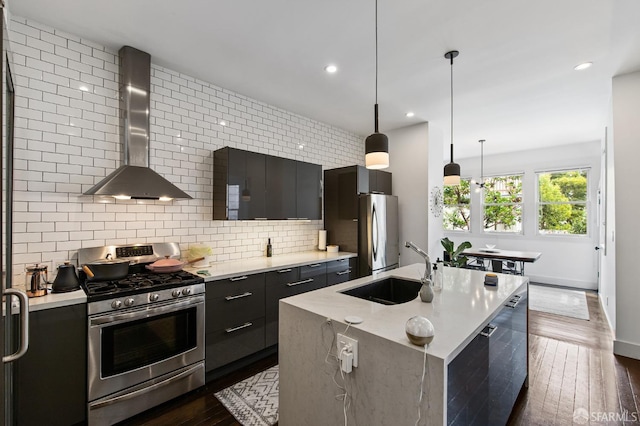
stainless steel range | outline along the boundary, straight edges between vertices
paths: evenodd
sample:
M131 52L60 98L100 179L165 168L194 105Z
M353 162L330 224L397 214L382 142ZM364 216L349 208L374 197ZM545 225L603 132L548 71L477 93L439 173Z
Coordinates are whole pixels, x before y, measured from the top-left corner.
M204 353L204 279L185 271L160 274L147 271L144 266L166 256L179 257L179 246L173 242L122 246L112 246L78 250L78 260L80 265L100 259L126 259L130 261L129 275L119 280L103 282L84 280L83 286L88 298L88 425L110 425L205 384Z

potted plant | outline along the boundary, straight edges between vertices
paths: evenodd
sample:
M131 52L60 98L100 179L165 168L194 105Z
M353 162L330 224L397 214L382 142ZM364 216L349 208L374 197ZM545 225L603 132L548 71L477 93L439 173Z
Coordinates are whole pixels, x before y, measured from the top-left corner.
M467 249L472 247L471 243L467 241L462 242L456 249L454 242L445 237L441 239L441 243L445 251L445 255L444 264L449 266L458 267L464 267L467 263L468 260L466 256L461 255L461 252Z

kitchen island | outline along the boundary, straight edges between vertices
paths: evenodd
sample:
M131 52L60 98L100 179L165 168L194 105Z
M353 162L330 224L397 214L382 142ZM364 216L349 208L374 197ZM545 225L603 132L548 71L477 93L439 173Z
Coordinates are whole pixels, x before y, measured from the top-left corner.
M464 424L504 424L527 375L527 277L498 274L499 280L497 287L484 286L484 272L445 267L442 290L436 292L432 303L422 303L419 297L398 305L385 305L340 293L390 276L417 280L424 272L424 264L414 264L390 271L281 300L279 339L280 391L279 424L284 426L301 424L332 425L345 424L345 411L349 424L365 425L415 424L419 411L422 425ZM424 348L410 343L405 333L405 322L416 314L429 318L435 329L435 337L426 350L426 365ZM335 355L337 332L358 340L358 361L351 373L341 376ZM348 315L360 317L363 322L348 326L345 319ZM424 364L426 367L422 403L418 403ZM340 396L344 393L335 383L347 388L347 409Z

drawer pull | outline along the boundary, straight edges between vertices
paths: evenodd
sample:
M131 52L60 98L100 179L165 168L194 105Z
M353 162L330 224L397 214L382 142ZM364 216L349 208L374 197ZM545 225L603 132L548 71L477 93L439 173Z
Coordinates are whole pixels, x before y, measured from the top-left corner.
M290 272L293 270L289 268L290 269L284 269L276 271L279 273L285 273Z
M341 272L339 272L335 274L339 276L347 274L351 272L351 269L346 270Z
M289 287L295 286L312 282L315 280L312 278L310 278L308 279L296 282L290 283L285 284Z
M498 328L497 325L492 324L488 324L479 334L485 337L490 337L495 331Z
M245 328L249 327L253 325L251 322L248 322L242 325L225 329L226 334L227 333L231 333Z
M240 281L248 279L248 276L241 276L239 277L235 277L228 279L232 282Z
M245 292L245 293L233 296L227 296L226 295L225 300L229 301L238 299L250 296L252 296L252 293L250 292Z
M318 267L322 265L321 263L318 263L316 264L307 265L311 268L315 268Z
M521 297L520 295L516 295L510 300L505 305L505 306L511 308L515 308L519 303L521 299Z

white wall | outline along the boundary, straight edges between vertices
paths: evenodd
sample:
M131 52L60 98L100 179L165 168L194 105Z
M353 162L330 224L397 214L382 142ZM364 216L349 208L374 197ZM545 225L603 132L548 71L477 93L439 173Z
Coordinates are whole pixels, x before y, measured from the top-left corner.
M638 195L638 162L640 158L640 72L613 77L612 107L613 111L613 138L615 189L616 194L615 201L615 265L615 321L616 329L614 345L614 353L640 359L640 308L640 287L637 267L640 236L640 228L638 224L638 213L640 209L640 199Z
M427 122L394 130L386 133L389 139L390 167L386 170L393 173L392 182L392 188L393 194L398 196L399 201L399 216L400 262L401 266L421 261L421 258L412 251L404 247L404 241L412 241L419 247L428 250L429 241L427 225L428 217L428 164L429 160L428 139L429 126Z
M486 244L494 244L501 249L542 252L542 256L537 262L525 265L525 273L532 281L588 289L597 289L597 254L594 248L598 240L598 231L596 217L598 183L600 176L600 141L496 155L491 155L491 144L488 140L484 146L484 176L523 173L523 235L509 234L483 233L482 226L481 192L471 191L471 232L445 232L444 234L457 244L466 240L470 241L474 247L482 247ZM535 202L536 192L536 172L581 167L590 167L588 195L589 199L588 236L537 235L536 210ZM480 157L455 159L461 165L462 177L480 180Z
M152 63L150 167L191 195L195 199L164 203L152 201L119 201L81 195L88 189L121 164L121 145L118 116L118 52L38 23L13 17L10 34L15 63L13 71L16 87L14 258L16 271L23 271L23 264L73 258L78 248L114 244L163 241L179 242L185 251L190 243L205 243L213 246L215 261L263 256L267 237L271 237L275 254L315 249L322 221L267 221L229 222L212 220L212 152L225 145L315 163L330 168L364 163L363 136L306 118ZM224 127L217 124L221 118L229 123ZM90 90L80 91L81 84Z
M600 301L610 326L615 336L616 328L616 246L614 242L616 222L615 219L615 205L616 201L615 190L615 170L613 140L613 127L612 106L610 105L610 111L606 133L606 138L603 139L601 151L606 153L606 167L601 172L601 184L604 190L603 196L606 200L606 210L603 214L602 223L606 222L605 249L601 251L601 263L600 278L598 292Z

